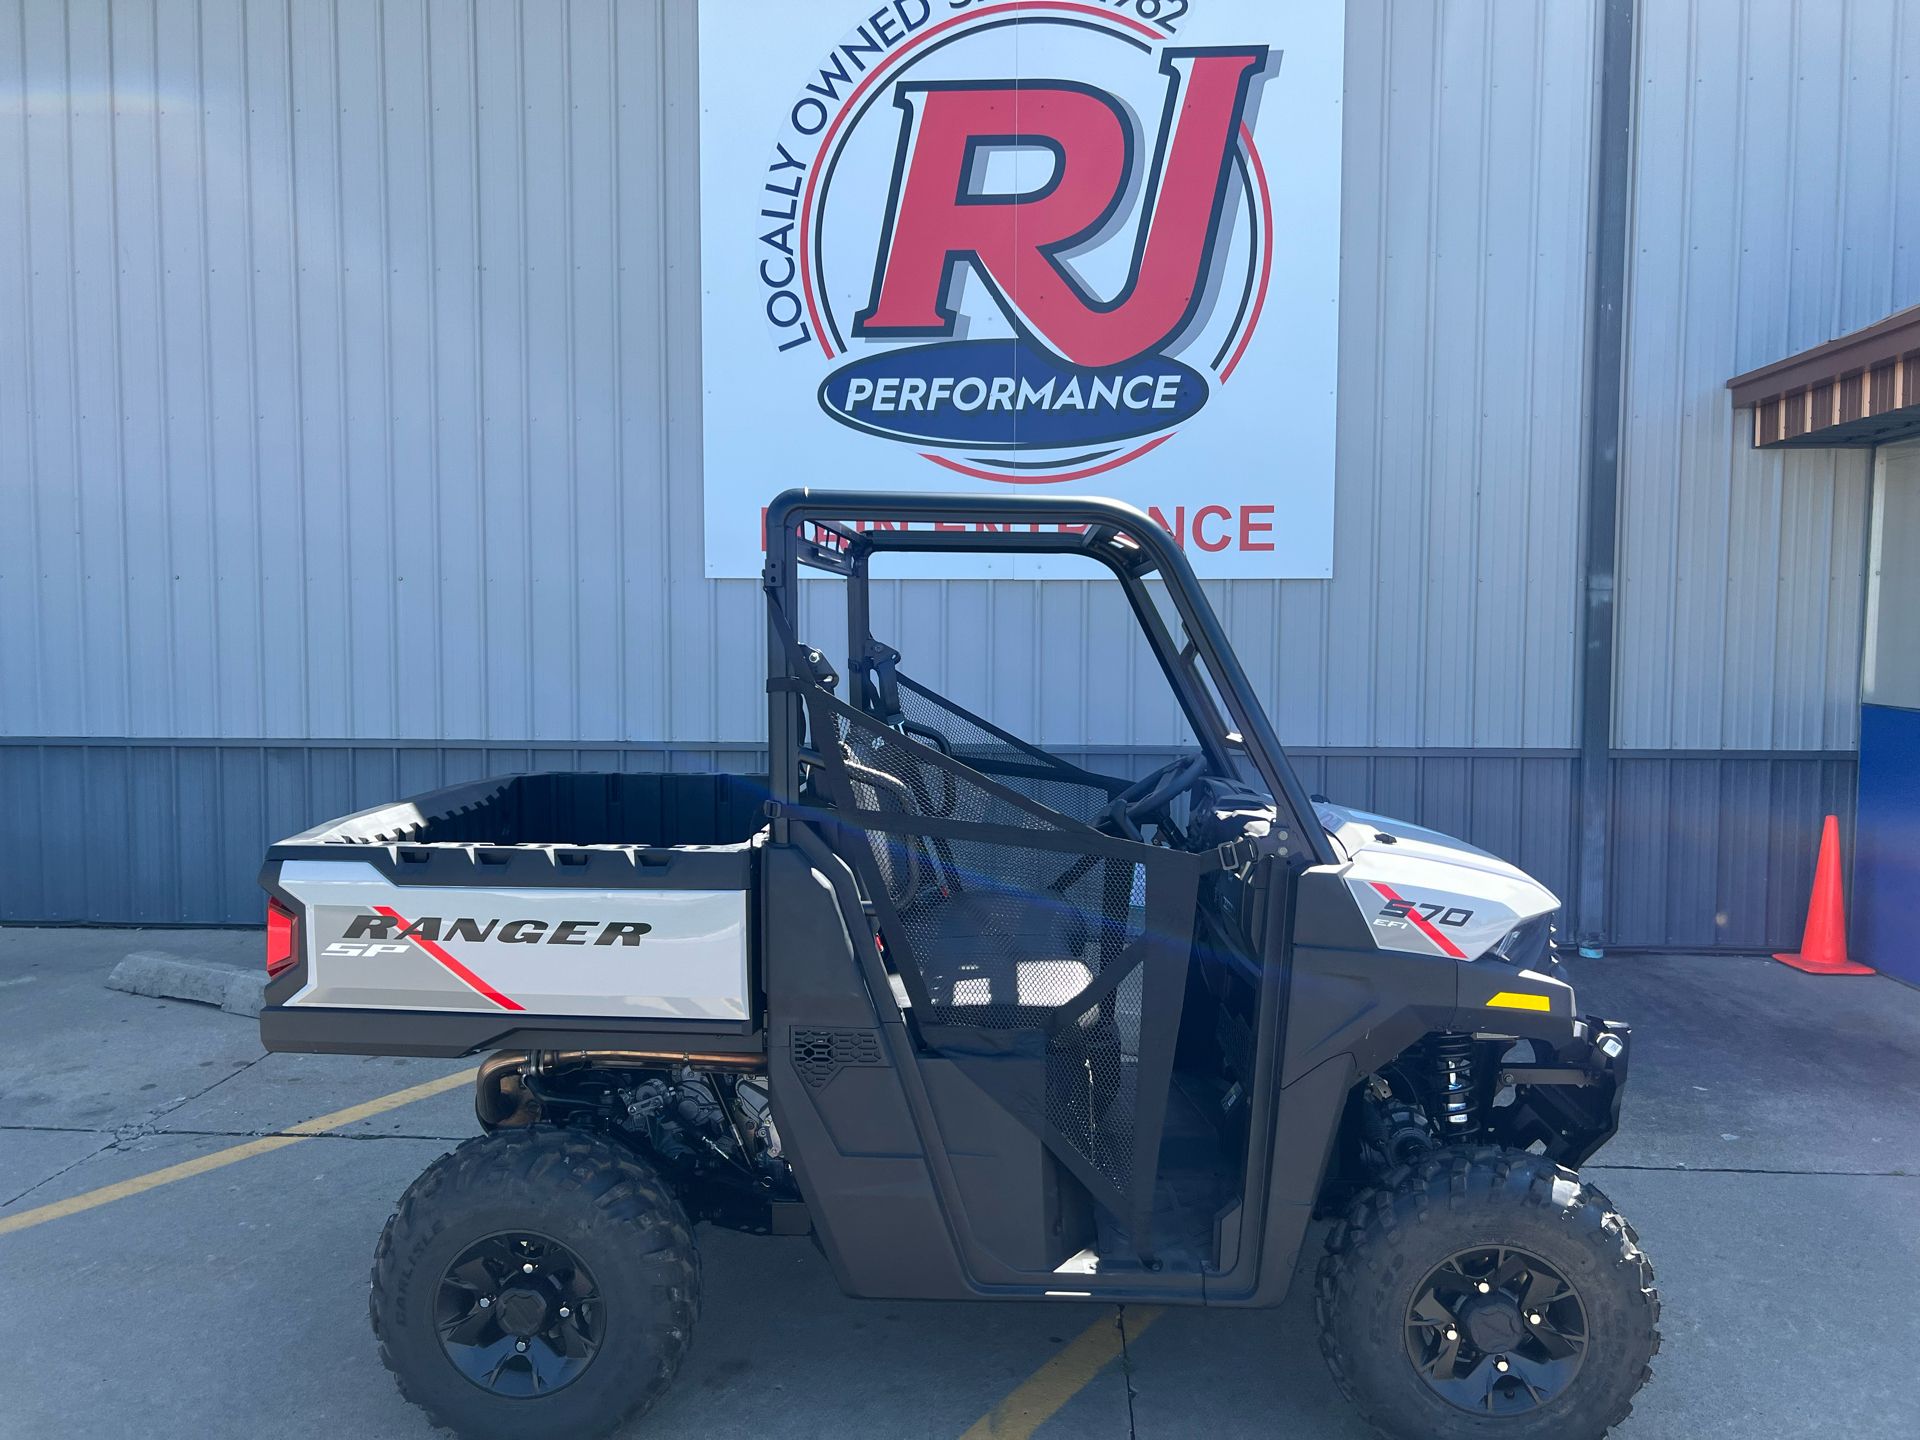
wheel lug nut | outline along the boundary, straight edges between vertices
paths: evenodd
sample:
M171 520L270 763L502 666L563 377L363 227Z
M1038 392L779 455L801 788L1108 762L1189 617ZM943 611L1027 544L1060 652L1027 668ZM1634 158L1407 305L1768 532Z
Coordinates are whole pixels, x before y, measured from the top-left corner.
M1450 1327L1445 1332L1445 1339L1450 1342L1458 1339L1458 1333L1456 1329Z
M515 1348L517 1352L525 1352L528 1347L528 1342L524 1339L516 1341ZM1501 1368L1505 1369L1505 1363L1501 1361Z
M1533 1312L1528 1315L1528 1320L1530 1324L1537 1325L1541 1324L1543 1318L1539 1312Z
M1476 1287L1479 1293L1484 1294L1490 1293L1492 1287L1489 1282L1485 1280L1478 1281Z
M571 1311L569 1307L564 1305L559 1308L558 1313L561 1318L567 1318L571 1315Z
M1495 1367L1498 1372L1504 1373L1509 1370L1509 1362L1504 1358L1498 1358L1495 1363Z
M478 1303L481 1308L489 1308L493 1302L491 1297L483 1296L479 1299Z
M522 1268L523 1273L532 1274L535 1269L535 1265L531 1262L524 1262Z

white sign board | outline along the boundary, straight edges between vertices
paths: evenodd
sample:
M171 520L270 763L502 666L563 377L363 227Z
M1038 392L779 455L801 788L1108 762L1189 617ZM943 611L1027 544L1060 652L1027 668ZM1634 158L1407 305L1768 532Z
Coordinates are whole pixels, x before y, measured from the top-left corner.
M787 486L885 490L1100 494L1138 504L1175 532L1201 575L1320 577L1331 575L1344 0L821 0L776 4L701 0L701 161L706 571L715 577L759 574L766 502ZM918 574L1044 574L1075 563L1056 557L917 556Z

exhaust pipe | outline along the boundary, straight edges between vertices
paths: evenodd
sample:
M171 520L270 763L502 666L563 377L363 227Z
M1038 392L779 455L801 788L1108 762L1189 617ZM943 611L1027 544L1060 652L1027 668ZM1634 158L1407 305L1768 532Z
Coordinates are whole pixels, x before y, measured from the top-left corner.
M476 1077L474 1101L476 1116L483 1130L490 1132L496 1129L531 1125L538 1113L538 1102L524 1087L522 1076L530 1061L529 1051L501 1051L493 1054L481 1063Z

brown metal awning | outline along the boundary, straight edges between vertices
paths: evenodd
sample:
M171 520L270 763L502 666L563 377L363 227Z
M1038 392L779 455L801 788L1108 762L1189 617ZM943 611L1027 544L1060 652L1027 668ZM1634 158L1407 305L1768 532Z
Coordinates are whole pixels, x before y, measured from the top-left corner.
M1752 408L1754 446L1759 447L1864 447L1920 435L1920 306L1913 306L1858 331L1736 377L1727 382L1736 408Z

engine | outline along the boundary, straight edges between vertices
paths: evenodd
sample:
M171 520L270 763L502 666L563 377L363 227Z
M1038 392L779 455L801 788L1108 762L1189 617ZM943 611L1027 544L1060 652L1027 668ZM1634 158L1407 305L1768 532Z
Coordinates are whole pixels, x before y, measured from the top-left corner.
M698 1170L715 1163L742 1170L775 1187L790 1180L790 1170L782 1156L765 1081L759 1077L730 1078L685 1069L676 1076L651 1075L617 1092L630 1130L643 1133L649 1150L675 1169Z
M625 1072L618 1075L616 1125L657 1162L695 1218L754 1233L765 1233L770 1227L771 1202L797 1197L791 1167L783 1156L765 1078L682 1068L671 1072Z
M648 1159L673 1187L692 1218L761 1234L771 1230L774 1204L799 1198L792 1170L784 1156L765 1075L680 1066L636 1065L618 1052L502 1052L483 1065L476 1093L476 1110L485 1129L538 1123L594 1129L622 1140Z

